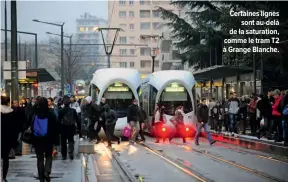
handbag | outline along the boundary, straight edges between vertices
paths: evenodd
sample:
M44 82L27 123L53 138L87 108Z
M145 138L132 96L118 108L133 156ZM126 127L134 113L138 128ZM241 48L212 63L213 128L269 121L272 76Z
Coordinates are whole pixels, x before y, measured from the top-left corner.
M21 140L26 143L28 144L32 144L33 142L32 143L33 138L33 135L30 127L22 133Z

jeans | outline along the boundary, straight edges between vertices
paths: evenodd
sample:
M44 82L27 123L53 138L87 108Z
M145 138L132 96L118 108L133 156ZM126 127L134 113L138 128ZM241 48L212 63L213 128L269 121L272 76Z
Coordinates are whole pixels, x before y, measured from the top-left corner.
M238 133L237 132L236 126L237 122L237 114L229 114L230 128L230 132Z
M210 135L208 123L204 123L206 124L201 125L203 124L198 124L195 138L195 142L198 143L199 137L199 136L201 132L202 127L203 127L205 132L206 132L208 139L209 143L211 144L213 140L212 139L211 135Z
M18 145L15 151L16 155L18 154L22 154L22 140L21 139L22 133L19 133L18 136Z
M53 145L51 144L38 144L34 146L37 158L37 163L38 175L40 180L44 180L45 175L49 175L51 174L52 164L52 157ZM44 156L46 160L45 161L45 166L44 163Z
M140 128L139 123L138 121L130 121L130 125L132 133L131 140L131 141L135 141L138 134Z
M283 135L284 140L285 138L285 121L283 119L282 123Z

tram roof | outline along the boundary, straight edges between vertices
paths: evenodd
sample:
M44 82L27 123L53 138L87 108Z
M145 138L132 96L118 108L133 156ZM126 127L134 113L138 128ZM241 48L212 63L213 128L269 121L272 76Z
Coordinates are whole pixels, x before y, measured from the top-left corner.
M129 87L133 89L137 89L140 86L141 82L141 76L138 70L129 68L103 68L105 69L100 69L95 72L91 81L91 84L93 84L99 88L100 90L112 81L115 82L120 82L124 80L127 82Z
M151 86L152 85L158 90L164 85L170 82L183 82L188 88L192 89L194 85L196 82L192 73L188 71L178 70L165 70L163 71L158 71L153 73L149 75L144 79L143 78L142 83L148 82Z

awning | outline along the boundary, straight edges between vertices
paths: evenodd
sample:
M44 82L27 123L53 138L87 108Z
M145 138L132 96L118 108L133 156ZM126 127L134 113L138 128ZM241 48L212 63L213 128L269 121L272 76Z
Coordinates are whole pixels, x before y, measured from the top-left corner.
M202 80L200 81L209 80L210 78L214 79L218 79L224 77L230 77L235 76L241 74L249 73L253 72L253 69L251 68L246 67L232 66L217 65L215 66L209 67L204 69L193 72L193 74L195 78L197 81Z
M56 81L60 80L60 78L56 71L52 69L38 68L36 69L27 69L27 75L28 77L29 73L37 72L37 75L36 73L38 80L38 82L43 82Z

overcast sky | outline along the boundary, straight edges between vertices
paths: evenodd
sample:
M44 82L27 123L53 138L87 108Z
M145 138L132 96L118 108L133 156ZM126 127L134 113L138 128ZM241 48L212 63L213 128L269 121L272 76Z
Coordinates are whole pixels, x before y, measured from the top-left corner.
M49 25L42 24L38 23L32 21L32 19L38 19L43 21L52 22L65 22L64 31L65 34L71 34L75 33L76 29L76 19L78 18L86 12L98 17L103 18L107 20L108 14L108 1L102 1L97 0L93 1L17 1L17 15L18 31L22 31L33 32L37 33L40 41L47 40L48 36L46 32L60 33L60 28ZM4 29L4 1L1 0L1 28ZM10 24L10 3L11 2L7 1L7 9L8 25L8 29L11 29ZM32 41L34 36L25 35L21 34L21 41ZM4 42L4 34L2 31L1 36L1 42ZM8 33L8 38L10 37L10 33Z

